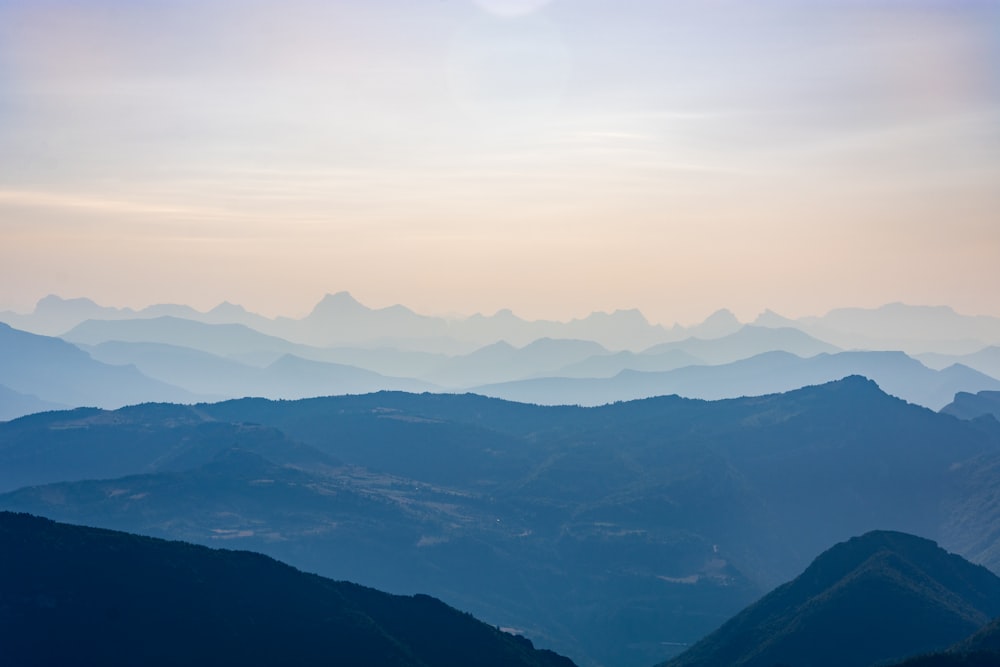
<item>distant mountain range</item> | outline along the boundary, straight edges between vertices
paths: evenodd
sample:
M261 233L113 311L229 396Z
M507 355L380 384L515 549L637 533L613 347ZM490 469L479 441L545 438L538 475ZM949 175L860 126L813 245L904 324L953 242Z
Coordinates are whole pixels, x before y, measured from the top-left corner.
M11 413L18 401L27 401L26 407L32 410L40 406L77 406L118 407L130 403L149 401L192 402L204 397L143 375L133 366L113 366L99 362L77 347L58 338L30 334L0 323L0 384L11 391L1 395L0 411Z
M752 324L742 324L729 312L722 309L694 327L651 325L637 310L595 314L571 322L525 321L508 312L451 319L423 316L401 306L371 310L345 292L327 296L303 319L262 317L227 302L205 313L182 305L156 305L139 311L104 307L86 299L42 298L32 314L0 313L0 318L25 329L5 325L0 335L14 364L0 367L0 420L47 409L88 405L110 408L152 400L190 401L251 396L285 399L389 390L480 392L490 396L547 404L591 405L668 394L711 399L778 392L858 374L874 379L889 393L936 410L951 402L956 394L1000 390L1000 318L960 316L949 309L891 305L872 310L844 309L820 318L786 319L768 310ZM90 361L78 355L71 363L56 363L55 338L29 332L56 332L91 356ZM917 361L903 351L919 352Z
M139 309L103 307L86 298L66 299L51 295L40 300L32 313L0 312L0 320L18 329L46 335L61 335L87 320L153 319L166 316L212 324L240 324L268 335L315 347L350 346L401 348L456 355L503 340L519 348L541 338L589 340L615 351L642 351L658 344L691 338L716 339L736 332L742 324L727 310L719 310L700 324L688 327L675 324L670 327L652 324L637 310L619 310L612 313L597 313L567 322L522 320L506 309L489 316L479 314L464 318L443 318L418 314L401 305L371 310L345 292L326 295L306 317L295 319L286 317L270 318L248 312L240 306L224 303L205 313L186 306L165 304ZM912 306L898 303L871 309L848 308L835 310L822 317L786 318L767 310L749 324L764 328L793 328L840 349L899 350L913 354L970 355L990 345L1000 346L1000 317L959 315L947 307Z
M376 665L388 667L574 667L571 661L546 650L536 650L528 640L501 631L427 596L398 597L356 585L307 574L256 553L220 550L87 527L65 525L29 515L0 512L0 549L5 564L0 569L0 644L5 665Z
M940 549L934 542L902 533L878 530L837 545L820 555L801 575L762 598L663 667L770 667L774 665L794 665L802 667L866 667L934 650L942 650L980 630L1000 614L1000 579L990 571Z
M952 415L962 419L977 419L982 417L991 416L1000 421L1000 391L981 391L976 393L960 392L956 394L953 401L942 409L943 413Z
M868 380L853 378L776 395L711 402L669 396L591 408L526 405L472 395L384 393L287 401L247 399L189 406L150 404L115 411L85 410L37 414L0 425L0 508L197 543L252 548L308 570L398 593L428 592L493 624L513 628L585 665L649 666L704 636L772 587L799 574L816 553L853 535L886 528L927 536L974 561L1000 569L1000 500L1000 421L955 419L890 397Z
M657 345L644 352L612 352L595 341L541 338L520 348L500 341L467 353L453 355L388 348L314 347L263 334L240 324L211 324L169 316L144 319L88 320L64 335L77 349L56 338L31 334L0 324L1 358L11 360L0 368L0 417L8 419L47 409L80 405L112 408L148 401L191 401L252 396L287 399L393 390L412 391L471 391L490 396L535 403L593 405L669 394L712 399L779 392L859 374L876 380L889 393L935 410L949 404L956 394L1000 390L1000 381L958 363L935 371L900 352L843 352L796 329L746 326L716 339L692 338Z
M472 387L471 391L484 395L511 400L549 405L570 404L593 406L612 402L672 394L712 400L783 392L804 386L832 381L850 375L862 375L874 380L889 393L914 403L935 409L943 408L959 392L1000 390L1000 381L958 364L939 371L932 370L901 352L843 352L802 358L788 352L774 351L718 366L694 365L661 372L641 372L626 370L611 378L571 378L549 377Z

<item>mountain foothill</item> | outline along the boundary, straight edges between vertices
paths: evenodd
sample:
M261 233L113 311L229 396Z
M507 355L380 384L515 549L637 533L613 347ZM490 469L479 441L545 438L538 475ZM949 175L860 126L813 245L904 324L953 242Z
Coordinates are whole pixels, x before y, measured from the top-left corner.
M30 315L0 312L0 441L0 651L16 664L188 664L228 662L357 665L577 665L581 667L909 665L998 664L1000 598L1000 382L995 378L1000 320L899 304L792 320L769 311L747 324L722 310L695 327L651 325L637 310L600 313L569 322L525 321L510 312L451 319L422 316L402 306L371 310L344 293L328 296L305 318L265 318L228 303L206 312L169 304L136 311L47 296Z

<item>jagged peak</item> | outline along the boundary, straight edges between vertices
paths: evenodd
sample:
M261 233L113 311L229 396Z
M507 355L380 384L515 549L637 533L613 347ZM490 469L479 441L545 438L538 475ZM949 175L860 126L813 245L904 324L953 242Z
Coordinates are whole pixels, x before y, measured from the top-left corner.
M732 311L726 308L722 308L715 311L704 320L702 324L732 323L739 324L739 321Z
M236 312L242 314L249 313L244 306L233 303L227 300L225 300L210 310L209 313L229 313Z
M332 314L342 314L349 313L366 312L370 310L358 301L347 291L341 291L334 293L327 293L314 308L309 316Z
M764 309L750 324L763 327L784 327L792 324L793 320L789 319L770 309Z

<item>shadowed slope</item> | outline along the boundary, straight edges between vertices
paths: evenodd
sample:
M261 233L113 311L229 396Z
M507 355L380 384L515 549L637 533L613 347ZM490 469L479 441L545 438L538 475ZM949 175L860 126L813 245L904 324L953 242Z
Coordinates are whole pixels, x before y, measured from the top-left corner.
M0 570L0 648L7 664L198 665L377 665L408 667L484 666L571 667L572 662L553 653L535 650L529 641L499 631L428 596L398 597L353 584L312 576L256 553L219 550L98 529L61 524L24 514L0 513L0 542L5 564Z
M945 647L985 624L989 618L1000 612L1000 579L984 568L944 551L931 541L902 533L875 531L837 545L820 555L803 574L764 597L680 656L665 664L669 667L706 667L718 665L753 667L787 664L799 667L862 667L881 661Z

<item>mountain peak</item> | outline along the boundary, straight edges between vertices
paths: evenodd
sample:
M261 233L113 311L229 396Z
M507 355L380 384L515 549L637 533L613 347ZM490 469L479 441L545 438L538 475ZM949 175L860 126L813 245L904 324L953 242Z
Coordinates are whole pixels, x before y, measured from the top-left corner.
M722 308L709 315L702 324L739 324L739 321L730 309Z
M232 303L227 300L222 302L210 310L209 313L222 315L223 314L231 315L232 314L239 314L241 315L249 313L242 305Z
M37 302L35 308L36 313L48 312L70 308L77 309L88 309L98 310L103 308L91 299L82 297L66 299L54 294L51 294L44 297Z
M341 291L333 294L327 293L314 308L309 317L318 316L339 316L363 312L367 312L369 309L358 301L347 291Z
M771 328L785 327L794 325L793 321L769 309L766 309L755 318L751 324L755 326Z
M669 663L670 667L698 667L723 664L737 664L755 667L776 664L806 664L822 667L874 664L924 651L942 649L969 634L1000 612L1000 579L984 567L973 564L940 548L934 541L900 532L879 529L837 544L818 556L800 576L769 593Z

